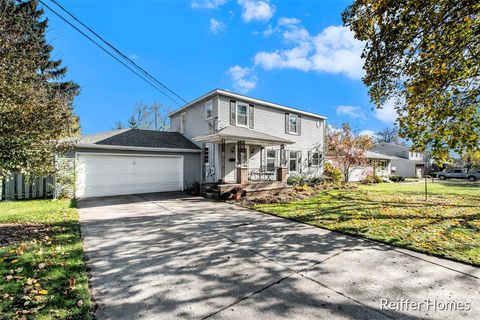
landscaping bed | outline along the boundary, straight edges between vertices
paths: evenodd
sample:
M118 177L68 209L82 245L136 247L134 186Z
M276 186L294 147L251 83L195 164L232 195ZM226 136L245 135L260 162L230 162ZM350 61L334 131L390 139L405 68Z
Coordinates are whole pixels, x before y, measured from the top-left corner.
M429 183L429 199L424 201L424 184L382 183L370 185L359 185L357 189L320 190L304 199L294 199L279 203L262 204L254 201L246 202L248 206L254 209L316 226L359 236L442 257L475 265L480 265L480 185Z
M33 200L29 201L0 202L0 314L7 319L91 319L91 302L88 286L88 280L84 261L77 210L70 200Z

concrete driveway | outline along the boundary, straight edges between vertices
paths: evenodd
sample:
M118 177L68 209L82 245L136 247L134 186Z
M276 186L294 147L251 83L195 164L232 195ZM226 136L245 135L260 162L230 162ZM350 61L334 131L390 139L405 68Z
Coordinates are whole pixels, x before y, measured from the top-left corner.
M85 200L79 202L82 235L90 269L93 297L98 306L96 313L98 319L225 319L418 319L425 318L448 319L477 319L480 312L480 269L403 250L305 225L227 204L179 194L149 194Z

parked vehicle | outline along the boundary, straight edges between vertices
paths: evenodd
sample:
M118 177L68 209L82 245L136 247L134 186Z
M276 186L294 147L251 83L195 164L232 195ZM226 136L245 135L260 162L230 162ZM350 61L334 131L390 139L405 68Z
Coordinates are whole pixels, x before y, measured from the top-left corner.
M441 180L450 179L448 178L467 179L473 182L480 178L480 172L476 171L473 171L467 172L460 168L455 168L436 173L436 176Z

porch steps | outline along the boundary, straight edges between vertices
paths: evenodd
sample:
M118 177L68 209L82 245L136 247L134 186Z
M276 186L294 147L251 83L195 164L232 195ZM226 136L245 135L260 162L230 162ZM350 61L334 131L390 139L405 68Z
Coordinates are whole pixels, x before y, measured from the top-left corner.
M247 194L258 196L259 195L276 193L282 190L289 189L293 187L287 185L286 182L276 181L260 181L258 182L250 182L246 185L237 184L233 183L230 184L206 185L202 188L202 196L206 197L206 198L218 200L224 195L229 193L232 189L240 185Z

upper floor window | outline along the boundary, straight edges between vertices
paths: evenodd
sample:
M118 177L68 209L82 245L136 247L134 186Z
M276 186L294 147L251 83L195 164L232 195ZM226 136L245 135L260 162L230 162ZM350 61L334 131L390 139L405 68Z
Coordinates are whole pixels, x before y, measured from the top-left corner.
M205 102L205 119L208 120L212 118L213 112L213 102L212 100Z
M301 133L301 116L294 114L286 113L285 124L285 132L289 134L295 134L300 135Z
M290 114L289 117L289 132L292 133L297 133L297 129L298 117L297 115Z
M239 104L237 102L236 113L236 124L240 126L248 126L248 107L247 105Z
M180 129L181 133L185 133L186 131L187 120L187 116L186 112L183 112L181 115L181 127Z

